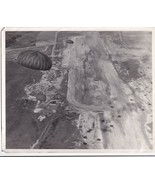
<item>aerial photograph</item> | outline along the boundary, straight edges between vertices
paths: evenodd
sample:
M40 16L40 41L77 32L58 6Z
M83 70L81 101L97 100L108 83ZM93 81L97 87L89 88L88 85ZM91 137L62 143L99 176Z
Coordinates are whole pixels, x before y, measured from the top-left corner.
M128 150L149 151L153 150L152 92L152 31L47 31L5 31L5 56L6 82L6 122L5 139L6 149L46 149L50 150L61 149L83 150L96 149L104 151Z

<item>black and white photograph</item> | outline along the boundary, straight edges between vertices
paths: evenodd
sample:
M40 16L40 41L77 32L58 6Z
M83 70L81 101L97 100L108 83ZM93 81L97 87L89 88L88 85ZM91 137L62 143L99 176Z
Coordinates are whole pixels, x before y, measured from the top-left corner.
M113 29L105 30L100 29L92 30L48 30L20 30L4 30L4 58L3 63L5 70L5 117L2 126L2 144L4 152L10 151L15 152L37 151L38 153L42 151L50 152L57 151L85 152L95 151L103 154L108 152L111 154L115 152L130 152L135 151L139 153L154 152L153 113L153 76L152 71L153 49L153 30L111 30Z

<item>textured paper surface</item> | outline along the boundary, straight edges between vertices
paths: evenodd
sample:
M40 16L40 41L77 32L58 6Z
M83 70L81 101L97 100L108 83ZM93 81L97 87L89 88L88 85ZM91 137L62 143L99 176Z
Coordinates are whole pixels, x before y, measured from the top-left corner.
M154 66L154 29L138 28L129 29L125 28L91 28L86 29L60 28L54 29L50 28L30 29L5 28L2 32L2 120L2 155L134 155L150 155L154 154L154 134L152 113L153 104ZM23 67L17 63L17 58L20 53L26 50L36 50L45 54L52 59L52 68L48 71L38 71ZM39 100L40 94L46 96L46 100ZM50 129L42 136L43 131L46 127ZM6 37L5 32L10 32ZM51 101L56 101L50 105Z

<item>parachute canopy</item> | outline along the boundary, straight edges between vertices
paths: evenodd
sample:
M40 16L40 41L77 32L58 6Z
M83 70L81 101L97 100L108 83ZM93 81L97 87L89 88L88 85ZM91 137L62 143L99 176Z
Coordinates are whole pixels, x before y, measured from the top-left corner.
M18 57L17 59L17 63L25 67L38 70L49 70L52 66L52 62L50 58L46 55L38 51L28 50L21 52Z
M75 43L71 40L66 40L66 43L68 44L72 44Z

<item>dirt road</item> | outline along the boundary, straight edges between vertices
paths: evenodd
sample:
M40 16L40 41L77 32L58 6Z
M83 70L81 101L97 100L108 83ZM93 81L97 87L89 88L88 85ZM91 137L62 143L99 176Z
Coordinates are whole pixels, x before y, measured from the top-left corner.
M67 58L69 61L68 65L69 69L69 75L67 99L74 106L81 111L79 118L79 125L83 125L82 134L87 136L87 143L89 143L89 148L123 149L151 149L152 145L146 134L145 126L147 117L147 110L143 112L141 101L133 92L129 85L120 78L108 54L109 53L106 45L101 38L99 33L95 32L96 33L86 33L83 37L75 38L75 43L68 52Z

